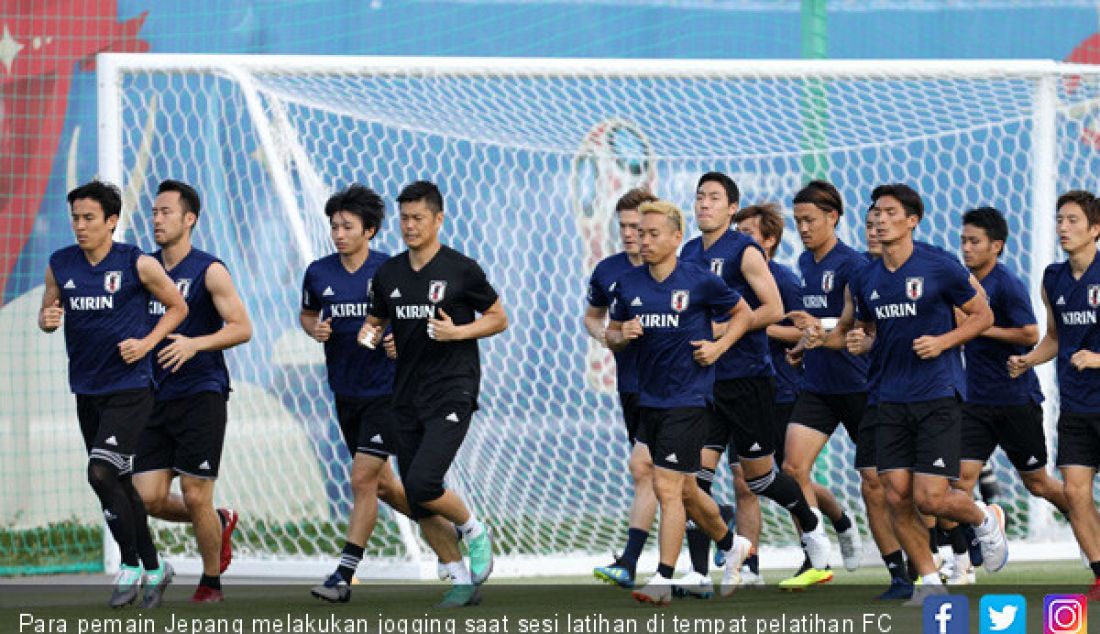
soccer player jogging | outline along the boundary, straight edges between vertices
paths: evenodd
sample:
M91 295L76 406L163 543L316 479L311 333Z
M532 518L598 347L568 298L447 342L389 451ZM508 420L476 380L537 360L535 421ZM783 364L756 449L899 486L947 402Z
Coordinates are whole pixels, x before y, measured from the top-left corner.
M829 544L818 512L810 507L796 481L776 468L773 455L776 442L773 415L775 381L765 328L782 318L782 301L761 247L749 237L731 229L732 219L738 208L739 192L736 183L725 174L711 172L702 175L697 184L695 206L696 220L703 235L686 243L680 257L714 272L748 301L753 316L750 331L723 355L716 364L711 432L705 445L702 474L711 477L723 450L728 447L731 467L735 474L738 532L758 546L760 523L758 494L771 499L791 512L802 528L805 545L815 568L827 567ZM738 474L744 478L744 488L737 483ZM701 477L701 484L707 484L707 478Z
M965 393L965 381L959 374L959 347L993 325L993 313L968 272L953 257L933 248L915 248L913 232L924 215L923 201L915 191L902 183L878 186L871 194L875 205L877 235L883 247L883 257L867 266L849 282L849 296L837 327L824 339L829 348L840 349L853 326L874 334L874 346L881 349L875 464L885 484L896 535L922 579L910 602L919 606L927 596L945 592L927 541L927 532L916 512L975 525L987 570L994 572L1004 567L1008 555L1003 526L1004 515L1000 508L977 503L967 494L950 487L949 479L959 477L960 395ZM967 316L956 327L955 308Z
M391 258L378 269L371 287L369 316L358 334L362 346L378 346L383 327L392 325L397 356L393 397L398 429L398 463L412 518L420 521L437 514L454 523L466 540L470 562L468 571L456 549L434 543L428 532L424 533L444 564L449 566L455 586L444 600L444 606L479 602L478 588L492 572L493 561L490 531L470 511L455 492L444 487L444 478L464 439L477 406L481 372L477 340L504 331L508 320L502 303L477 262L440 243L438 233L444 221L443 198L438 188L428 181L417 181L404 188L398 196L402 236L409 250Z
M636 564L646 542L657 511L657 500L653 485L653 464L646 444L634 442L640 419L636 353L636 347L628 347L615 353L618 390L628 439L632 446L629 467L634 485L634 493L626 544L623 552L611 565L595 568L594 577L627 588L633 588L636 572ZM637 209L642 203L657 201L656 197L643 188L629 190L617 202L615 208L624 251L598 262L590 279L584 323L588 334L604 346L608 345L605 334L610 298L617 281L625 273L644 264L640 253L639 230L641 217Z
M1008 357L1008 367L1012 378L1024 376L1030 368L1056 358L1061 411L1057 425L1058 437L1057 464L1063 476L1063 489L1073 532L1090 563L1095 579L1089 593L1090 599L1100 598L1100 518L1093 498L1093 483L1100 460L1100 336L1097 324L1100 318L1100 263L1097 259L1097 241L1100 237L1100 202L1090 192L1075 190L1064 193L1057 201L1057 228L1060 245L1069 257L1064 261L1049 265L1043 273L1042 296L1047 313L1047 329L1042 341L1030 353Z
M192 246L192 234L201 209L200 195L190 186L176 180L161 181L153 205L154 240L160 248L152 257L162 266L187 302L189 310L187 319L154 350L153 367L157 385L152 417L140 439L134 465L134 483L150 515L165 520L192 523L204 569L192 602L217 602L223 600L220 577L232 558L230 538L239 518L232 509L214 509L213 496L224 441L230 383L222 351L250 340L252 330L249 317L225 265L216 257ZM160 301L149 302L149 319L156 322L166 310ZM179 475L182 495L170 493L171 479Z
M88 455L88 481L100 501L107 524L120 550L121 564L109 604L115 608L133 603L144 586L143 607L156 607L173 575L169 564L160 560L149 530L145 508L131 480L132 458L153 408L153 378L148 353L183 321L189 309L163 267L136 247L111 240L123 205L118 187L93 180L68 192L71 222L77 244L55 251L45 272L45 289L38 317L39 327L49 334L64 324L71 391L76 395L77 415ZM150 294L166 308L152 330L148 325L146 314Z
M735 591L738 571L751 546L748 540L735 534L725 525L715 501L695 484L702 449L708 430L706 405L712 390L715 362L748 328L753 314L741 297L712 272L676 258L676 250L682 241L683 219L681 211L666 200L641 204L642 255L648 267L629 271L620 278L613 292L606 338L612 351L637 346L641 419L637 440L648 445L655 467L654 484L661 512L659 528L660 558L657 573L641 588L632 592L636 601L664 606L672 600L672 577L684 535L686 518L690 517L727 555L721 592L725 596ZM712 340L712 320L728 318L728 323L718 341Z

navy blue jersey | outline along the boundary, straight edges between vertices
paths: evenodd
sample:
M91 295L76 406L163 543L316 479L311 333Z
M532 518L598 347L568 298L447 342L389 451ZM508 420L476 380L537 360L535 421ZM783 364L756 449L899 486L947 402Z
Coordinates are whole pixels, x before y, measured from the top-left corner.
M1026 373L1015 379L1010 378L1007 368L1008 356L1025 354L1031 349L1026 346L1009 344L980 336L965 344L964 352L966 361L967 389L967 401L974 404L991 405L1023 405L1030 402L1041 403L1043 399L1038 380L1033 370L1029 369ZM980 281L987 295L994 317L994 325L1003 328L1016 328L1037 324L1026 285L1001 264L997 263L987 276Z
M337 253L313 261L306 270L303 281L302 309L318 312L321 320L331 319L332 334L324 344L329 385L335 394L346 397L363 398L392 394L394 381L394 363L386 356L382 344L371 349L358 345L358 334L369 314L369 296L375 273L390 257L386 254L371 249L366 260L355 272L348 272Z
M760 301L742 274L742 258L747 247L757 249L763 256L763 249L751 238L737 231L729 230L707 249L703 248L702 238L696 238L683 245L680 258L684 261L693 263L718 275L755 310L760 305ZM759 376L774 376L774 371L765 329L758 329L745 334L716 364L715 371L717 380Z
M593 272L590 280L587 298L590 306L600 308L606 308L610 306L612 292L618 279L626 272L636 268L630 261L626 253L620 253L604 259L598 263ZM618 391L624 393L638 393L638 383L636 361L636 348L629 346L623 350L614 354L616 363Z
M175 332L192 338L209 335L217 331L225 324L214 304L213 299L206 286L206 273L210 265L221 261L212 254L193 248L175 267L167 272L188 304L189 312L187 317ZM228 373L222 351L199 351L173 374L156 361L159 351L170 344L171 340L166 338L154 350L152 357L154 375L157 385L156 400L170 400L205 392L228 393L230 388ZM148 307L150 330L165 312L165 305L151 297ZM163 266L163 255L160 250L152 255Z
M939 249L915 246L913 253L897 271L889 272L881 259L869 264L849 282L858 321L875 322L876 332L875 348L879 348L881 366L878 388L879 402L918 402L965 395L965 379L961 373L961 355L957 348L946 351L934 359L921 360L912 349L914 340L925 335L939 335L955 329L954 307L963 305L977 294L969 279L969 272L956 260Z
M774 339L769 339L769 349L776 375L776 403L793 403L800 388L802 379L802 370L787 363L785 357L785 349L794 346ZM784 314L793 310L801 308L801 285L799 279L790 268L769 259L768 266L777 284L783 304ZM783 325L792 325L788 319L778 322Z
M61 305L64 310L64 332L69 361L69 379L72 392L81 395L107 394L125 390L152 387L152 372L149 356L132 364L126 364L119 353L118 344L129 338L141 339L150 333L146 313L149 295L142 283L137 268L137 261L144 254L137 246L115 242L105 258L94 266L89 263L83 251L76 245L60 249L51 255L49 265L61 293Z
M703 407L711 396L715 375L715 366L701 367L693 358L694 348L689 342L700 340L713 340L713 319L726 316L742 297L714 274L689 262L678 261L675 269L663 282L657 282L646 267L631 270L620 278L612 295L610 314L612 320L623 322L638 317L643 329L643 336L627 344L638 348L639 404L643 407L667 409L681 407Z
M818 263L810 251L803 251L798 261L803 283L800 308L817 318L839 318L843 310L845 291L852 276L868 265L868 260L860 253L839 241ZM804 376L803 389L821 394L842 394L863 392L867 390L867 375L869 360L865 355L853 355L846 350L832 350L824 348L806 350L804 357Z
M1053 312L1058 338L1057 372L1062 411L1083 414L1100 414L1100 369L1087 369L1079 372L1070 362L1071 357L1080 350L1100 351L1100 327L1098 323L1098 309L1100 305L1100 257L1096 257L1079 279L1074 279L1069 261L1051 264L1044 270L1043 285Z

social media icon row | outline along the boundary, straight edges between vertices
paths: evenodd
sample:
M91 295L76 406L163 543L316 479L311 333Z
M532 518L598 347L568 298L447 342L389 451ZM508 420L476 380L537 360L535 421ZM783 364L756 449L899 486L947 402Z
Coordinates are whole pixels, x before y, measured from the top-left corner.
M1027 600L1021 595L984 595L980 601L979 612L980 634L1027 634ZM959 595L946 595L927 598L923 606L923 634L969 634L969 598ZM1043 604L1044 634L1087 634L1087 599L1082 595L1057 595L1046 595Z

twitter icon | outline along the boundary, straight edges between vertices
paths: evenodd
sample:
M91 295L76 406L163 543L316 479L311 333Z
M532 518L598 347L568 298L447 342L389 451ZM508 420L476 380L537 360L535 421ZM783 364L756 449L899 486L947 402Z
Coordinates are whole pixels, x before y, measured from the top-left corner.
M984 595L980 601L980 634L1026 634L1026 623L1027 619L1026 600L1022 595Z

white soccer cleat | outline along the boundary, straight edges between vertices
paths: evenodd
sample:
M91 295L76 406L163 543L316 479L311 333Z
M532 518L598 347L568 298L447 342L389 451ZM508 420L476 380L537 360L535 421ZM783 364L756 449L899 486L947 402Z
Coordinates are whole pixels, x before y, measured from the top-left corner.
M803 533L802 540L807 554L810 559L812 567L819 570L826 570L829 566L829 561L831 545L825 531L822 516L818 509L812 509L818 520L818 526L812 531Z
M678 579L674 579L672 588L674 597L685 598L710 599L714 594L714 589L712 581L709 577L693 570L682 577Z
M673 580L662 577L658 574L654 574L646 583L643 587L633 590L631 594L634 599L641 603L659 606L664 606L671 603L673 596Z
M845 568L849 571L856 571L859 567L862 554L862 548L861 537L856 525L854 521L847 531L837 533L838 540Z
M937 563L937 569L942 579L945 581L955 575L956 565L956 558L953 551L950 546L940 546L938 550L938 557L934 557L934 563Z
M940 584L919 584L914 586L913 594L911 598L902 605L908 607L922 607L926 599L933 596L940 596L947 595L948 591L946 587Z
M740 535L735 535L731 549L727 551L722 581L720 585L720 596L725 597L732 595L742 584L742 578L741 567L749 556L752 548L752 543L746 538Z
M1000 570L1006 565L1008 558L1008 545L1004 530L1005 524L1005 518L1004 513L1000 506L993 504L987 506L980 502L976 502L988 518L992 518L992 528L983 529L987 522L974 528L978 537L982 554L984 567L990 572L996 572Z
M754 572L747 566L742 566L740 571L741 579L740 587L759 587L767 585L762 575Z
M440 580L448 580L451 576L446 564L440 560L437 559L437 575Z
M946 585L951 586L972 585L975 581L970 578L975 575L967 552L952 558L952 565L946 566L941 570L941 574L946 577Z

